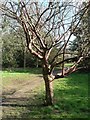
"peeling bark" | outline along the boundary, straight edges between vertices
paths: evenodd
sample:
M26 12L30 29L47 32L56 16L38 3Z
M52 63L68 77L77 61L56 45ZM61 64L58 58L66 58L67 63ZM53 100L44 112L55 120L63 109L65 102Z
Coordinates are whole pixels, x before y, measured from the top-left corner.
M52 76L50 76L48 71L49 71L47 67L44 66L43 69L43 76L45 83L45 92L46 92L45 96L46 94L45 99L45 104L48 105L52 105L53 103L53 86L51 81L53 80Z
M53 103L53 87L52 83L49 78L48 76L44 76L45 86L46 93L45 100L46 98L45 104L48 105L52 105Z

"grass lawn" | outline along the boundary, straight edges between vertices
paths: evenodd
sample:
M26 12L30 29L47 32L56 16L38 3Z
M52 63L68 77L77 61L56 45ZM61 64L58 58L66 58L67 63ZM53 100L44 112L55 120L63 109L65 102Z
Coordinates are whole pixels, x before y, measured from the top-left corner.
M44 96L45 96L44 87L44 83L42 77L42 76L40 73L41 70L37 69L30 69L32 70L28 70L24 71L23 70L7 71L3 71L2 75L3 87L3 120L6 118L8 120L11 118L11 120L14 120L14 117L16 120L19 118L27 120L32 120L36 118L38 118L38 120L43 119L49 120L54 119L52 120L57 120L57 118L73 118L71 119L80 118L85 118L85 120L87 119L89 114L90 110L88 107L88 82L90 77L90 73L81 73L77 72L70 75L68 77L56 80L53 82L54 90L54 105L52 106L47 106L49 107L43 106Z

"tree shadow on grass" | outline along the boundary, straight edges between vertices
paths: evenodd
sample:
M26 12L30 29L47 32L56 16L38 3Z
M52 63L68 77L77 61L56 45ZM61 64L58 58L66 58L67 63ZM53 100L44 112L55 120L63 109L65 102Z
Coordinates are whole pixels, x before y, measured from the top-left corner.
M31 107L40 107L40 108L44 106L43 104L36 104L38 105L34 104L27 104L29 105L25 104L17 104L13 103L15 104L11 103L3 103L1 104L3 108L3 106L8 107L28 107L26 108Z
M28 119L29 114L31 114L33 119L34 116L35 118L35 113L37 117L38 111L39 110L43 107L44 107L43 100L42 101L42 96L40 95L35 96L35 94L33 97L29 98L22 97L16 98L18 97L12 98L6 97L8 98L3 99L2 103L3 111L4 109L3 115L3 119L7 118L7 120L11 119L9 118L14 118L12 119L17 118L15 119L23 118ZM20 112L19 116L18 116L15 114L13 115L12 113L16 113L14 112L18 113L16 112ZM8 109L8 113L7 111Z

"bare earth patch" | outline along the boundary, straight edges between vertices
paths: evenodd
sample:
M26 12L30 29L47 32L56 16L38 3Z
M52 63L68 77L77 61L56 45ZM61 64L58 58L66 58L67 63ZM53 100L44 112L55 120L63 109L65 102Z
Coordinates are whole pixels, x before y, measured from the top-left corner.
M7 86L9 87L3 89L3 91L2 95L6 98L17 98L26 97L24 98L28 97L28 95L32 94L32 90L33 92L35 88L40 87L40 84L41 86L43 82L43 78L42 77L38 77L38 76L32 79L33 80L24 81L20 83L21 82L17 83L19 82L15 83L18 85ZM2 102L5 103L6 99L5 101Z
M16 116L18 110L15 110L15 108L16 106L20 108L21 107L23 107L23 110L28 104L30 100L30 105L32 104L35 99L35 96L38 94L37 89L38 88L39 88L44 84L42 76L30 76L30 80L15 81L15 80L10 84L5 87L3 87L2 99L3 113L4 118L7 116L12 116L7 114L12 114L13 111ZM18 114L20 114L19 112Z

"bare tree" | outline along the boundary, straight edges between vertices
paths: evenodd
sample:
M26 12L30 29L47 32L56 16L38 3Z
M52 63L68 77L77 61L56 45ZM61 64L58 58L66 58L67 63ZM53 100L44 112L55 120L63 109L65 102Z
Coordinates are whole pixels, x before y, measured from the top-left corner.
M66 53L67 55L67 50L68 44L73 33L79 24L84 14L90 6L90 3L88 2L87 6L83 7L82 9L78 11L78 8L69 1L67 2L49 2L43 3L37 2L33 2L27 1L29 2L24 2L23 0L19 0L19 2L10 2L12 1L7 2L4 4L2 4L1 8L3 15L7 15L6 16L16 20L22 27L25 35L26 37L26 42L28 50L42 62L42 67L43 71L42 72L45 83L46 97L46 105L52 105L53 103L53 90L52 81L57 78L63 77L73 72L77 69L77 66L83 58L82 56L75 56L71 58L65 58ZM64 71L64 63L69 60L74 60L76 57L77 59L72 67L71 66L68 70ZM62 74L60 75L54 75L53 72L54 68L61 63L62 67ZM56 47L57 49L57 51L54 56L50 59L50 56L52 52ZM63 56L62 61L60 58L60 61L57 61L58 56L59 56L61 55ZM78 14L83 10L81 17L78 16Z

